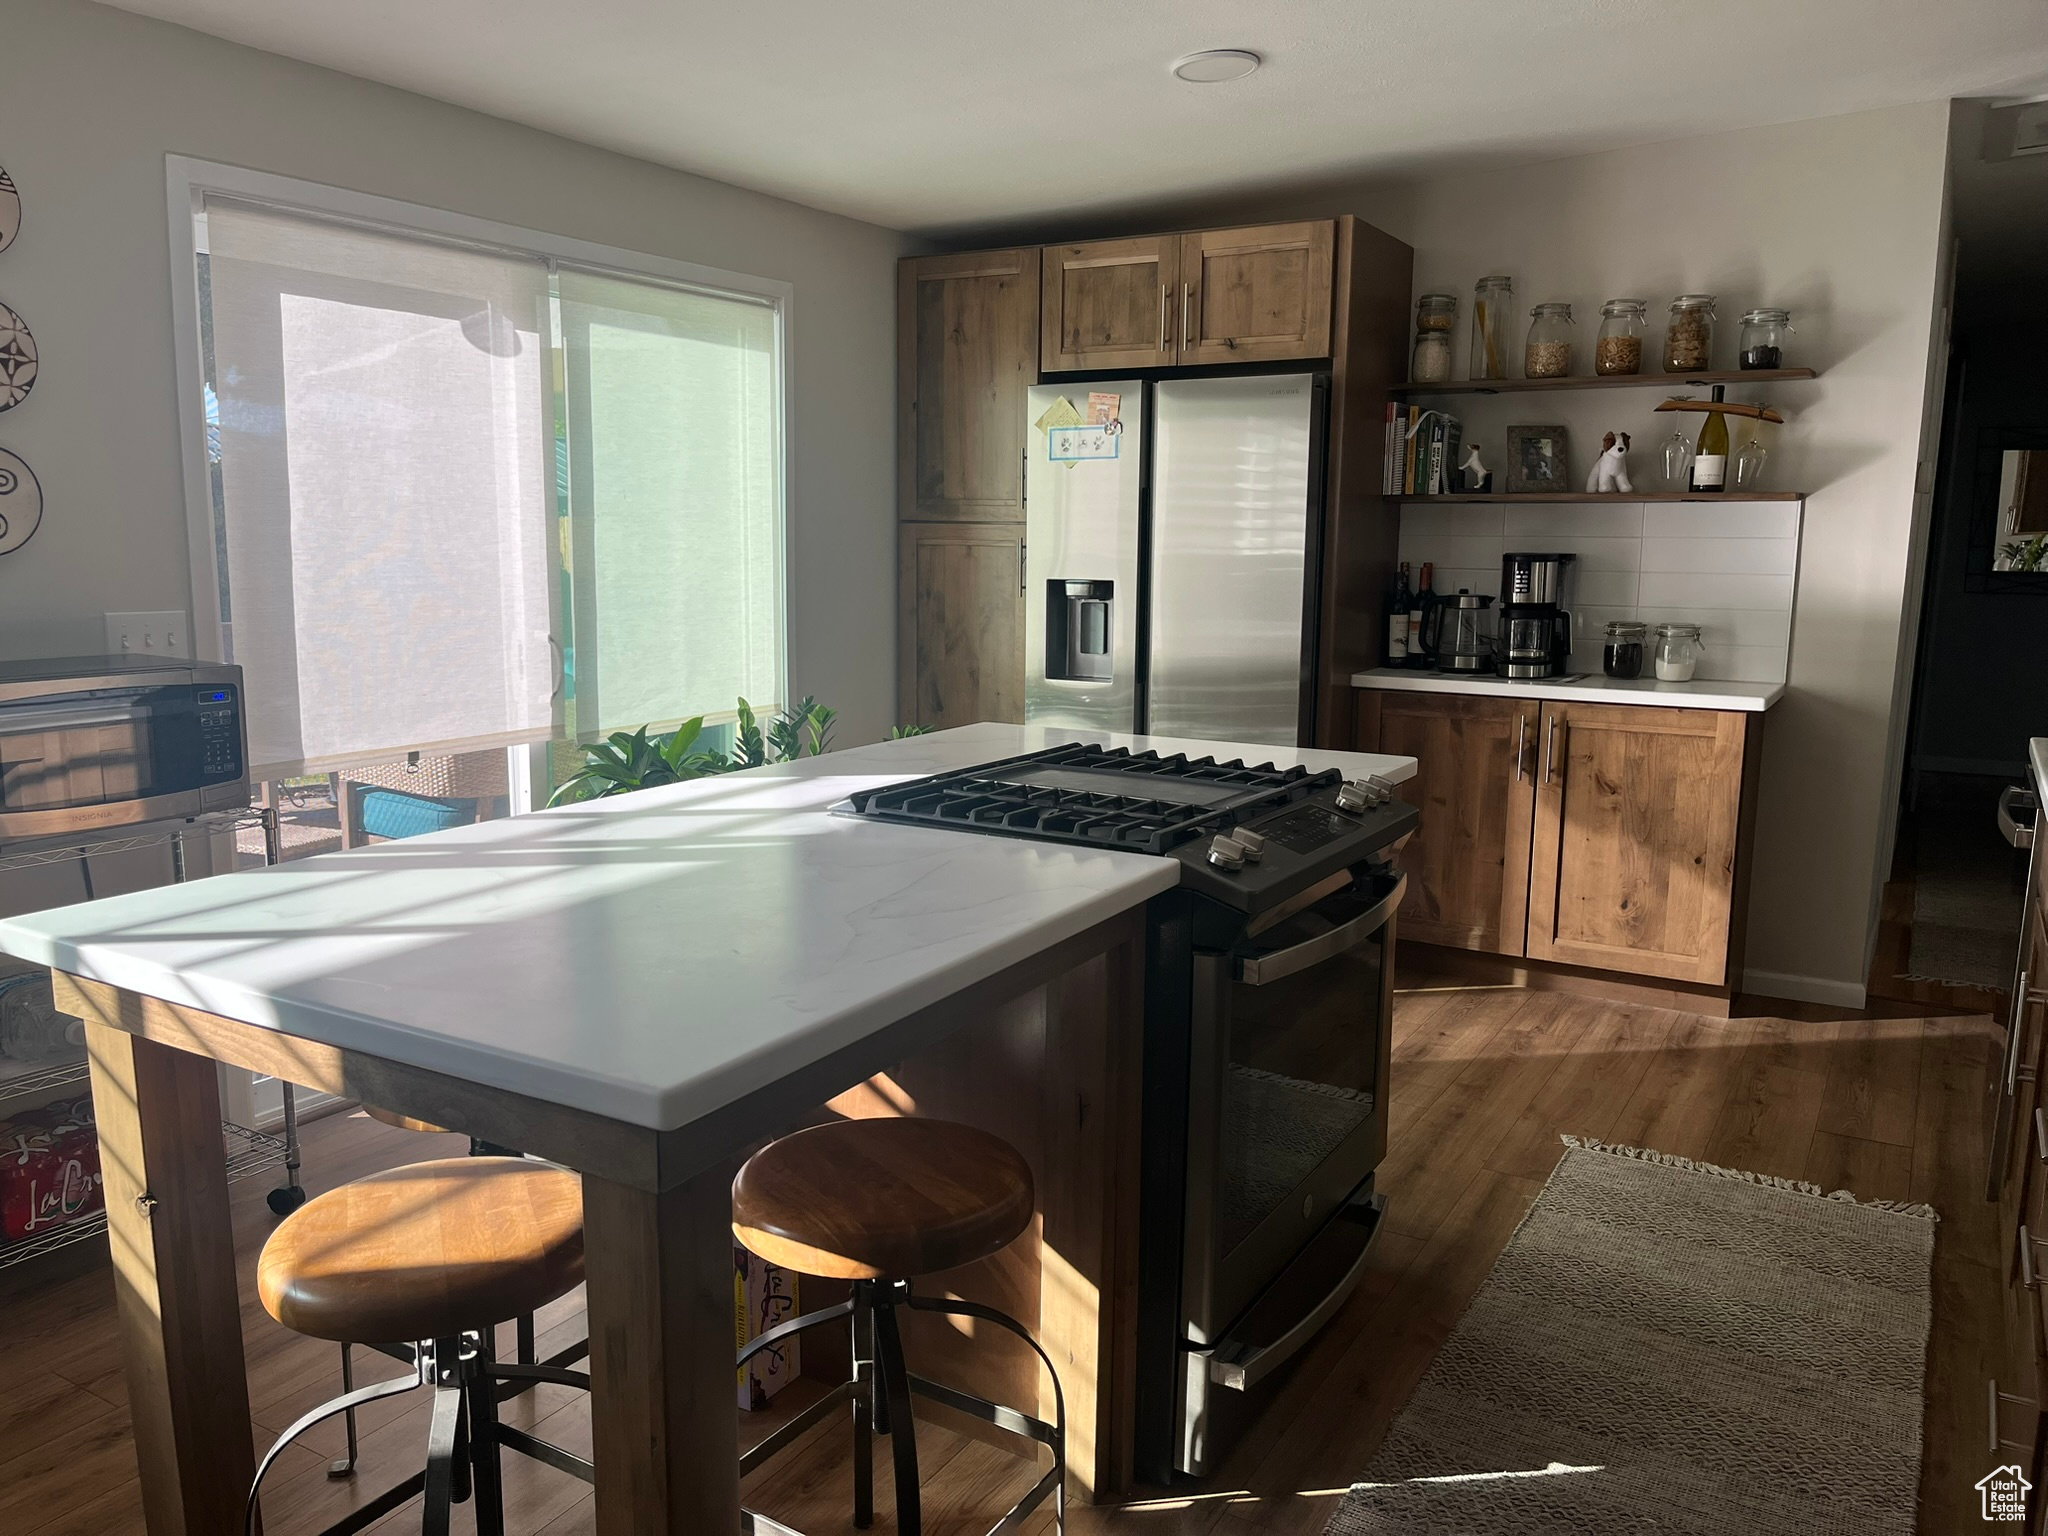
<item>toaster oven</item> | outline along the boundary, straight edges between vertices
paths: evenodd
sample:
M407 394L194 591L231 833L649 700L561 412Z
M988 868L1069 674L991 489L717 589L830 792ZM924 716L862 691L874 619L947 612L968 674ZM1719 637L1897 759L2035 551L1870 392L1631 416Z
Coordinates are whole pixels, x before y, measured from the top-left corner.
M0 662L0 843L60 836L242 807L250 803L241 670L236 666L169 659L120 656Z

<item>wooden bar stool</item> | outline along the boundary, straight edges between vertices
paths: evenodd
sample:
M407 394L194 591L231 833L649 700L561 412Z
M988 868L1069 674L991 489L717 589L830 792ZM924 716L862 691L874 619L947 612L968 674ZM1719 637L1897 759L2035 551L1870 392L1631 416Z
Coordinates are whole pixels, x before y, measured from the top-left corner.
M911 1395L930 1398L1051 1449L1052 1467L991 1530L990 1536L1018 1527L1050 1494L1058 1533L1064 1533L1064 1401L1053 1362L1022 1323L986 1305L913 1295L913 1280L992 1256L1024 1231L1033 1217L1034 1189L1029 1166L1011 1145L977 1128L930 1118L847 1120L794 1133L760 1150L741 1168L733 1187L734 1233L748 1250L768 1261L800 1272L852 1281L849 1300L771 1328L739 1351L739 1363L799 1332L840 1318L851 1318L853 1378L741 1456L741 1474L749 1473L845 1401L850 1401L854 1444L854 1525L866 1529L873 1518L871 1430L892 1439L899 1536L920 1536L921 1514ZM1005 1328L1029 1344L1051 1377L1056 1405L1053 1424L907 1372L898 1319L899 1307L970 1317ZM787 1532L787 1526L744 1510L743 1523L750 1532Z
M262 1480L284 1447L324 1418L425 1386L435 1395L425 1468L327 1528L321 1536L344 1536L364 1529L417 1494L425 1494L424 1536L447 1536L452 1505L474 1498L478 1536L503 1536L499 1449L514 1449L590 1482L591 1464L497 1419L497 1403L539 1381L588 1389L588 1375L549 1364L497 1363L492 1352L496 1325L561 1297L584 1278L579 1176L547 1164L518 1158L468 1157L423 1162L375 1174L321 1195L285 1219L267 1241L259 1261L258 1290L266 1310L283 1325L307 1336L374 1347L411 1365L411 1373L360 1389L350 1388L295 1422L265 1455L249 1492L245 1531L255 1531Z

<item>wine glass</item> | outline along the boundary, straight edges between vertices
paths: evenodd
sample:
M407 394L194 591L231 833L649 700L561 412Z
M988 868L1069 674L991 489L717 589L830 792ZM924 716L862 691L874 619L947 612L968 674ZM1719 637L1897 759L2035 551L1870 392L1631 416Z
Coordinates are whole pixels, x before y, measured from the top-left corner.
M1752 435L1738 452L1735 464L1735 485L1738 490L1755 491L1760 488L1760 481L1767 455L1767 451L1756 435Z
M1665 485L1682 489L1689 485L1691 465L1694 454L1693 441L1681 430L1677 430L1664 442L1662 450L1662 472Z

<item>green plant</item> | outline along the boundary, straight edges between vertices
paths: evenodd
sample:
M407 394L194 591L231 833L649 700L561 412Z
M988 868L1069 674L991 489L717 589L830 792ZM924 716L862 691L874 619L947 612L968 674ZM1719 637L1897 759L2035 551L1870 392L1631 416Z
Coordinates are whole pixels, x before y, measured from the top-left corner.
M2000 554L2006 570L2016 572L2040 572L2048 558L2048 532L2023 541L2010 542L2001 547Z
M705 727L701 716L688 720L671 732L653 737L647 725L633 732L614 732L604 741L582 746L583 762L550 796L549 805L573 803L829 752L836 713L807 696L763 725L754 709L744 697L738 700L732 753L696 749Z
M887 739L892 740L906 739L932 733L934 728L929 726L917 724L892 726Z

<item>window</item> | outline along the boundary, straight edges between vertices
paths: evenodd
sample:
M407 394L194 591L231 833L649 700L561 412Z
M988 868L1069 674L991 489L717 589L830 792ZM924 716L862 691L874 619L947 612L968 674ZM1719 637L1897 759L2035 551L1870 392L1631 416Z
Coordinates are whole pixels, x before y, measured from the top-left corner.
M728 721L740 696L769 709L784 702L785 286L321 187L171 157L172 240L188 240L193 281L179 339L195 573L194 633L246 672L252 773L272 783L272 803L348 834L353 805L380 825L429 827L437 815L404 797L472 802L488 815L545 795L548 753L531 749L697 714ZM451 767L514 751L510 794L435 792Z

